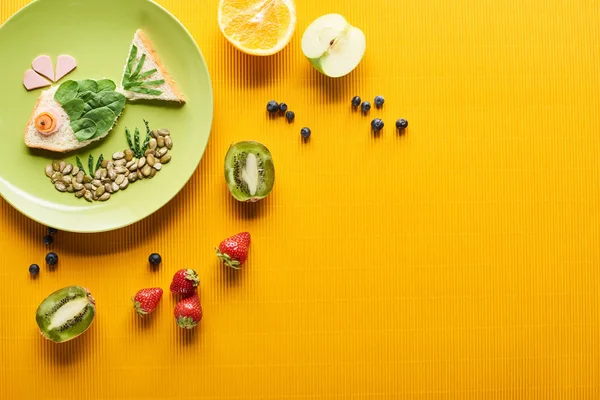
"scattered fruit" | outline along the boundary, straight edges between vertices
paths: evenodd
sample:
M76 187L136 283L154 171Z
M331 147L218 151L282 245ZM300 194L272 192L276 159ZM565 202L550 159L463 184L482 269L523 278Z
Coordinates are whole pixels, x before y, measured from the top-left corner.
M353 107L357 107L360 106L361 102L361 98L358 96L354 96L351 102Z
M58 230L54 228L48 227L48 234L51 235L55 235L58 231Z
M295 117L295 113L292 111L287 111L285 115L287 119L289 122L293 121Z
M94 320L95 314L95 300L86 288L79 286L69 286L56 291L48 296L40 305L36 312L36 321L43 336L52 341L58 343L68 341L80 335L88 329Z
M379 132L384 126L384 122L380 118L376 118L372 120L371 125L373 131L375 132Z
M218 23L221 31L228 41L234 46L247 54L263 56L274 54L281 50L290 42L296 27L296 14L294 0L221 0L218 9Z
M308 139L310 137L311 133L311 132L310 128L306 127L303 127L300 132L303 139Z
M230 147L226 155L225 162L225 177L228 188L234 198L239 201L246 202L255 202L266 197L271 191L273 187L275 178L275 171L271 154L267 147L260 143L253 141L245 141L234 144Z
M285 113L287 111L288 107L286 103L280 103L279 106L279 110L281 113Z
M279 105L276 101L272 100L268 102L266 108L269 113L273 114L279 111Z
M371 108L371 104L367 101L366 101L362 103L361 106L362 111L365 113L369 112L369 111Z
M182 328L189 329L193 329L202 318L203 314L199 298L197 294L195 294L192 296L184 299L178 302L174 310L174 315L176 319L178 326Z
M318 18L308 26L303 35L301 45L304 54L312 65L320 72L330 77L340 77L346 75L356 68L362 59L366 48L366 39L364 33L359 29L350 25L343 16L336 14L328 14Z
M162 257L157 253L152 253L149 257L149 261L151 265L156 266L160 265L162 261Z
M40 272L40 268L39 265L35 264L31 264L29 268L29 273L32 275L36 275Z
M171 292L185 296L188 296L196 292L196 288L199 284L199 278L195 270L189 269L181 269L174 274L172 282L170 286Z
M222 241L216 251L217 257L227 266L236 269L240 269L240 266L246 261L251 240L250 234L247 232L243 232L235 235Z
M154 311L157 307L161 299L164 291L160 288L148 288L146 289L142 289L138 291L132 300L136 311L142 317Z
M385 99L381 96L376 96L374 99L374 103L377 108L378 108L382 107L385 101Z
M45 245L51 245L53 242L53 236L49 235L45 235L47 236L44 236L43 241Z
M45 258L46 263L50 266L55 266L58 262L58 256L56 253L52 252L51 252L47 254Z
M408 126L408 122L407 120L402 118L403 119L399 119L396 121L396 125L397 129L401 130L407 128Z

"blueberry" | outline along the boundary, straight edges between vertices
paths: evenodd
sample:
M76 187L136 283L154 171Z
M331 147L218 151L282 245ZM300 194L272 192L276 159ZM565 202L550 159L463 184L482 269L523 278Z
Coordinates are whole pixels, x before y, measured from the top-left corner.
M58 262L59 259L57 254L53 252L51 252L47 254L45 259L46 263L50 266L55 266Z
M51 245L53 242L53 236L49 235L45 235L47 236L44 236L43 241L45 245Z
M378 108L382 107L385 101L383 97L381 96L376 96L374 99L375 106Z
M287 111L288 107L286 103L280 103L279 106L279 110L281 113L285 113Z
M362 103L361 106L362 111L366 113L371 109L371 104L367 101L366 101Z
M54 228L48 227L48 234L51 235L55 235L58 231L58 230Z
M40 272L40 268L39 265L35 264L31 264L29 268L29 271L31 275L36 275Z
M276 113L279 109L279 105L276 101L272 100L267 103L267 111L270 113Z
M311 130L307 127L305 127L301 129L301 134L302 138L307 139L309 138L311 134Z
M384 122L380 118L376 118L372 120L371 125L373 131L375 132L379 132L384 126Z
M357 107L360 106L361 102L361 98L358 96L354 96L351 102L353 107Z
M151 265L157 266L162 263L162 259L160 255L156 253L152 253L149 257L149 261Z
M400 130L404 129L408 127L408 122L407 120L402 118L396 121L396 128Z
M292 111L287 111L285 115L288 121L293 121L295 117L295 113Z

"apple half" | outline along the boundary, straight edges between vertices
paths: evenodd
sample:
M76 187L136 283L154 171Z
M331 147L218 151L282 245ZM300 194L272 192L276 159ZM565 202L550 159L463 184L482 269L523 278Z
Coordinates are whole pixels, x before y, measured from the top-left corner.
M364 34L360 29L353 26L340 14L328 14L318 18L308 26L303 35L301 44L303 53L317 70L329 77L341 77L346 75L356 68L362 59L366 49L366 39Z

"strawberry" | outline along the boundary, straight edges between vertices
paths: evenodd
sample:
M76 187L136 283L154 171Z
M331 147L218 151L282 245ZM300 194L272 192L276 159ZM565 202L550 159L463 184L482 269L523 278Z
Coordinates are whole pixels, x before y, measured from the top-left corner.
M201 319L203 315L199 297L196 293L190 297L185 298L178 302L174 310L174 315L176 319L178 326L182 328L189 329L194 328Z
M251 239L249 232L242 232L235 235L222 241L217 249L217 257L222 260L225 265L235 269L240 269L240 267L247 259L249 247Z
M199 283L199 279L197 274L195 270L189 269L181 269L175 273L170 288L171 292L182 295L187 296L191 295L195 292L197 287Z
M149 288L145 289L142 289L138 291L133 299L134 307L137 313L141 316L147 315L155 310L163 294L163 290L160 288Z

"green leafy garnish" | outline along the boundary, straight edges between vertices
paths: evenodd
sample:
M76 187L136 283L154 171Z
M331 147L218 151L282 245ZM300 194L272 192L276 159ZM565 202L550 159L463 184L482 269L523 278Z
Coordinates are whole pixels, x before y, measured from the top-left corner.
M139 131L137 127L136 126L134 133L134 142L135 148L134 152L137 154L140 154L139 137Z
M94 176L95 172L94 167L94 158L92 154L90 154L88 158L88 169L89 167L90 176Z
M151 137L151 133L148 122L145 119L144 121L146 128L146 136L144 142L140 146L140 133L138 128L135 128L133 139L132 139L130 130L126 126L125 131L127 140L129 147L136 157L140 158L144 157L144 154L148 148Z
M143 87L133 87L130 89L128 89L132 92L136 93L152 95L157 96L161 95L163 93L159 90L154 89L150 89Z
M90 91L96 93L98 92L98 85L96 81L92 80L84 80L80 81L77 81L78 85L79 85L78 92L83 92Z
M94 109L86 113L83 117L94 121L97 127L96 136L106 133L112 126L116 119L116 115L112 110L107 107L103 107Z
M78 98L76 98L68 102L63 105L63 108L68 115L71 121L77 120L83 115L84 111L85 105L84 101Z
M94 121L90 119L86 118L82 118L75 121L71 122L71 127L73 130L76 137L80 142L91 139L97 131L97 127Z
M101 80L97 81L98 90L96 91L99 93L105 91L113 91L116 89L116 85L113 81L106 79Z
M135 149L132 141L130 132L128 128L126 126L125 128L126 136L129 148L135 153ZM137 157L137 154L136 155Z
M160 96L163 92L159 90L150 88L153 86L160 86L166 82L163 80L159 80L147 81L146 79L156 73L158 69L153 69L142 72L143 67L146 59L146 54L142 54L136 65L136 60L138 52L137 46L132 45L124 75L122 81L123 88L132 92L156 96Z
M81 161L77 155L76 158L76 163L79 169L84 172L85 175L86 173L86 172Z
M84 175L88 175L93 178L97 170L101 168L101 165L104 160L103 154L100 154L95 165L95 169L94 166L94 157L91 153L88 157L88 167L89 175L86 171L81 161L77 155L76 158L76 163L78 167L84 174Z
M60 85L58 89L55 94L55 99L62 105L76 98L78 93L79 88L79 84L75 81L69 80Z
M144 120L144 122L146 129L146 137L143 143L141 151L142 151L143 154L148 149L150 138L151 140L151 130L150 130L148 121Z
M116 87L114 82L107 79L96 81L92 80L72 81L66 81L60 86L55 94L55 99L61 104L71 120L71 127L75 133L76 138L81 142L99 137L109 131L125 106L126 100L125 96L115 91Z
M104 159L103 154L101 154L98 158L96 165L95 171L97 171L100 167L101 169L101 165Z

